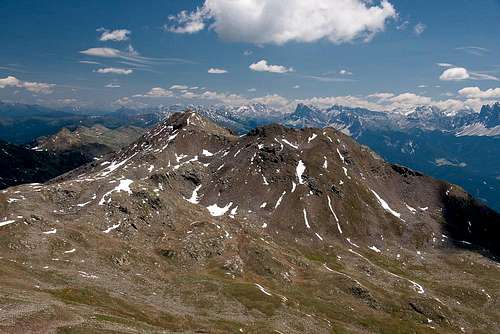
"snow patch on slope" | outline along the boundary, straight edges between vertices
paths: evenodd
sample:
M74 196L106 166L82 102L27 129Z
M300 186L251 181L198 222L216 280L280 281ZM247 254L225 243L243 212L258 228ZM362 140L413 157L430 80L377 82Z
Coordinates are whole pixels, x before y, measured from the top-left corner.
M384 210L385 210L394 216L400 219L401 219L401 214L390 208L390 207L387 202L380 197L376 192L371 189L370 189L372 193L373 193Z
M227 206L221 207L220 207L216 204L209 206L207 208L210 214L217 217L219 216L223 216L229 210L233 203L231 202L226 205Z

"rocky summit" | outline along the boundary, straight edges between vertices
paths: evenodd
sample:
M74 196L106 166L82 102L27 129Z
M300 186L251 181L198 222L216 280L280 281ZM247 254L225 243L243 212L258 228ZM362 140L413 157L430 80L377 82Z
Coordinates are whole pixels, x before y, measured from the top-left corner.
M499 215L464 192L460 187L428 177L402 166L388 164L370 150L333 128L290 129L279 125L260 126L241 137L190 111L174 114L128 146L44 184L31 184L9 188L0 193L0 332L7 333L496 333L500 332Z

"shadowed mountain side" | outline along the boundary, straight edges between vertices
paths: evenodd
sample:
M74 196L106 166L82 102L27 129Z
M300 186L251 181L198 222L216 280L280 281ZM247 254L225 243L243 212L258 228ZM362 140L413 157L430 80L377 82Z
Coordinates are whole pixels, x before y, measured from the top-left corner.
M441 194L441 198L443 205L443 215L446 222L444 229L445 233L452 239L453 244L457 247L478 251L484 255L498 262L500 258L500 215L493 210L476 200L468 194L464 193L457 194L454 190L454 187L449 188L443 187Z
M40 152L13 145L0 141L0 189L24 183L41 183L49 180L55 177L87 163L89 159L78 151L70 151L58 153L52 152Z

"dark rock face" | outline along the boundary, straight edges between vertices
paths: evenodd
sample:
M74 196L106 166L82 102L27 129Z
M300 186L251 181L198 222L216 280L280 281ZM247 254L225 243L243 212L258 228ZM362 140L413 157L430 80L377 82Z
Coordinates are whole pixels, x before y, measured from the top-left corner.
M89 159L79 152L74 151L70 151L62 153L44 152L35 151L0 141L0 190L12 186L25 183L42 183L89 162Z
M422 176L424 175L420 173L412 170L403 166L392 164L391 166L394 171L405 177L406 176Z
M498 126L500 126L500 103L496 102L498 103L496 103L492 105L484 105L481 109L479 116L479 120L488 128L492 128Z
M496 261L500 261L500 244L497 239L500 234L500 215L491 209L480 203L467 194L453 195L453 189L449 190L443 189L442 198L444 204L443 213L446 221L445 228L450 237L453 239L456 246L478 251L490 257Z
M332 128L291 129L273 125L260 128L240 137L191 111L172 115L132 144L96 162L81 167L44 185L25 185L7 189L0 194L0 247L2 265L1 286L9 289L8 309L17 321L0 324L7 333L25 330L44 332L78 329L82 332L253 332L312 333L355 332L408 333L476 331L498 332L498 303L500 270L493 256L483 256L496 252L491 233L497 233L498 214L474 203L460 187L438 181L406 168L385 163L370 150ZM46 321L25 323L29 317L24 310L42 307ZM475 247L459 242L458 236ZM464 232L468 225L472 233Z

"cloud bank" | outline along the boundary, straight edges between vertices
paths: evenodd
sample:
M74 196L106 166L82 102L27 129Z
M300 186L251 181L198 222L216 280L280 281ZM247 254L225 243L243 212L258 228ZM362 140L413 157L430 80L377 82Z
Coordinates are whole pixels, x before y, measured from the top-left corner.
M13 87L18 88L25 89L31 92L36 93L49 94L53 92L53 87L56 85L45 83L24 81L20 80L13 76L8 76L5 78L0 78L0 88Z
M500 99L500 88L488 89L484 91L483 91L478 87L466 87L462 89L458 91L458 93L463 96L470 99Z
M375 111L396 112L405 114L413 111L418 106L431 106L437 108L447 115L453 115L462 110L471 110L479 112L483 105L493 103L500 98L500 88L489 89L484 91L477 87L467 87L459 90L456 97L443 100L436 100L430 97L408 92L397 94L389 92L378 92L364 96L356 95L312 97L303 99L289 98L275 94L271 94L255 97L248 97L240 94L221 92L203 89L191 90L185 85L174 85L167 89L156 87L143 94L138 94L131 97L125 97L128 103L136 102L143 103L132 98L142 98L161 97L182 100L189 100L197 103L222 104L233 106L239 106L257 103L265 104L284 112L292 112L298 103L316 106L322 108L339 105L356 108L364 108ZM248 92L255 92L255 89L249 89Z

